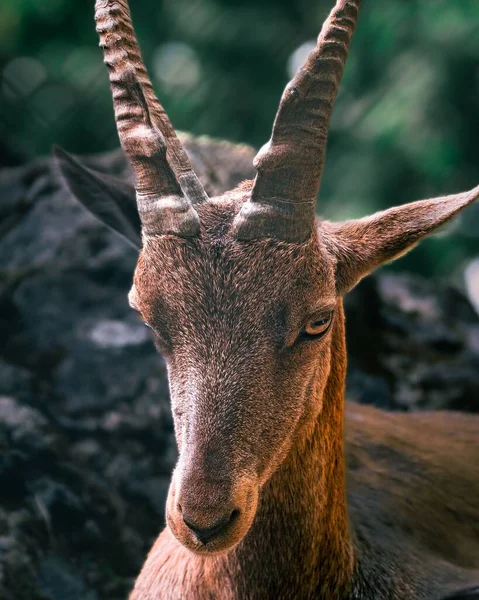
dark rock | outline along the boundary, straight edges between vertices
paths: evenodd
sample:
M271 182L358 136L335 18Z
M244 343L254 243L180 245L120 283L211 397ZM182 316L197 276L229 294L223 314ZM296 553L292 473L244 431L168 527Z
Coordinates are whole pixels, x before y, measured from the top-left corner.
M346 299L350 369L348 380L350 395L360 401L398 410L423 409L448 409L479 412L479 318L465 297L452 287L442 286L411 275L380 274L363 281Z
M94 591L88 588L80 570L71 565L60 557L50 554L41 558L39 565L38 582L38 587L45 597L51 600L97 600L98 596Z

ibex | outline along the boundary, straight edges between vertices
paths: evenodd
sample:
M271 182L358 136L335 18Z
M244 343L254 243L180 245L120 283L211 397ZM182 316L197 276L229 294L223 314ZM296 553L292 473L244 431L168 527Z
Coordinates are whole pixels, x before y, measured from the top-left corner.
M375 268L404 254L422 238L451 219L479 196L479 186L469 192L406 204L359 220L335 223L315 218L315 208L324 162L329 121L358 15L360 0L338 0L320 34L316 48L283 93L270 139L255 158L256 178L219 197L209 199L154 92L141 57L126 0L96 0L96 22L109 73L119 138L136 177L136 208L132 194L112 188L109 178L101 179L62 151L56 157L67 181L83 203L141 250L128 300L152 330L157 346L166 358L179 458L171 480L167 501L167 526L155 543L134 586L130 600L215 600L398 599L479 598L479 418L453 413L394 414L356 405L347 406L345 452L343 426L346 359L343 295Z

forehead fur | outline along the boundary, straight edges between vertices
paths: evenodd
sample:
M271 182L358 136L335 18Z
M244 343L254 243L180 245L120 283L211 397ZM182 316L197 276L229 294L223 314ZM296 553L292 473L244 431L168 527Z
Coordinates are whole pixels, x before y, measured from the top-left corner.
M316 234L304 243L288 243L271 239L244 242L236 240L230 233L232 222L249 192L241 188L212 200L197 207L201 223L201 234L198 238L184 239L174 236L148 237L139 259L135 275L136 297L141 311L146 319L154 321L160 310L168 306L179 311L183 308L194 308L198 318L201 312L210 318L232 306L244 316L266 310L273 305L291 304L290 294L309 305L317 300L319 310L322 302L327 306L334 303L334 279L331 261Z

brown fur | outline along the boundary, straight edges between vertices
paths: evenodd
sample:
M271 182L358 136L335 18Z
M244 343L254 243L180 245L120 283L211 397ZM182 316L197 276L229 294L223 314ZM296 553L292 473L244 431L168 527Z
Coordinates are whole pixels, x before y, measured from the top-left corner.
M347 271L350 285L357 266L349 254L347 263L338 250L348 244L362 256L360 239L350 236L351 227L319 223L316 234L302 245L269 240L244 243L231 237L229 225L249 192L246 186L197 208L203 228L200 237L189 241L169 236L145 238L130 299L153 329L168 360L171 395L180 457L172 480L167 507L169 527L158 538L135 585L131 600L204 599L245 600L307 598L431 598L479 579L479 493L478 449L479 423L477 417L438 413L415 415L388 414L354 405L350 407L347 439L349 520L344 483L343 432L344 383L346 363L342 301L337 291L337 273ZM385 261L392 258L389 241L394 239L396 255L417 241L406 228L400 241L404 216L420 218L424 206L419 203L381 214L372 267L377 265L382 243ZM242 512L233 527L203 547L185 526L175 505L180 497L199 523L206 525L236 505ZM298 343L296 338L308 316L327 306L335 305L334 324L323 338ZM444 220L444 206L428 215L429 230Z

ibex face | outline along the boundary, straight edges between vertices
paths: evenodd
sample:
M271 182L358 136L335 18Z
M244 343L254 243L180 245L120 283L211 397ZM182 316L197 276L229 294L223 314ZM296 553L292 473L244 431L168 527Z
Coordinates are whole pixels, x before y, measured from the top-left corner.
M336 299L333 263L315 235L303 243L287 243L276 240L239 241L232 234L232 222L245 193L240 191L237 197L203 205L197 209L203 228L199 237L187 240L172 236L163 236L146 240L137 268L130 301L154 331L157 344L167 359L172 405L180 455L170 488L167 506L168 523L179 540L189 548L202 552L223 550L238 542L245 534L254 519L259 489L285 457L300 424L311 421L321 408L311 404L313 388L320 391L326 383L330 360L330 326L334 318Z
M336 224L315 221L315 206L324 160L328 125L361 0L339 0L322 29L316 48L283 94L271 138L256 157L257 178L220 198L209 200L165 113L154 94L137 45L126 0L97 0L96 21L109 72L120 139L135 173L138 214L126 207L124 190L113 192L109 182L94 180L92 197L79 199L137 245L143 244L129 300L154 332L158 345L167 360L176 433L180 454L169 492L167 508L169 526L180 542L200 554L227 551L244 537L253 521L261 488L283 461L299 433L306 440L310 426L321 417L322 394L331 371L333 341L342 319L341 297L375 267L398 256L474 200L479 190L405 205L359 220ZM59 156L72 189L86 189L77 179L92 180L93 174L63 155ZM116 203L116 211L105 207L107 190Z

